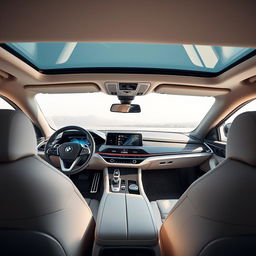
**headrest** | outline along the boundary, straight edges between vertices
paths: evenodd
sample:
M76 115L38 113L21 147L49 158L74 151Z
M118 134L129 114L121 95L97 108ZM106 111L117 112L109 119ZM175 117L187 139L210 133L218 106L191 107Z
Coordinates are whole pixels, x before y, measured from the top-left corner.
M236 117L232 124L228 134L227 147L226 154L228 159L230 158L241 161L253 166L256 166L256 112L246 112Z
M7 110L0 110L0 118L1 122L0 127L0 162L7 162L17 160L27 156L36 154L36 138L34 128L31 122L21 111Z

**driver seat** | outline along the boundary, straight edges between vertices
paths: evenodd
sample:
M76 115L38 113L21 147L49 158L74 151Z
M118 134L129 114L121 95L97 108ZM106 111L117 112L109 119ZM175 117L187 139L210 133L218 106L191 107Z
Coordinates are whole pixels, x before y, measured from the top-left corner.
M86 202L71 180L59 171L37 156L36 143L36 138L33 126L28 118L21 111L5 110L0 110L0 117L1 122L0 129L0 205L1 209L0 214L0 255L32 255L63 256L70 255L74 256L85 255L91 249L95 225L92 213Z

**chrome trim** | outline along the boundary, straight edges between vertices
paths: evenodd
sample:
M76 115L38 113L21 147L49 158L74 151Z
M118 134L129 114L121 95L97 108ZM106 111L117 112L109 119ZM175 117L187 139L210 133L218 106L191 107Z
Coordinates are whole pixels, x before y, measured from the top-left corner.
M47 141L45 140L43 140L37 144L37 150L40 152L38 149L44 144L46 145Z
M81 145L82 149L80 153L81 156L88 155L92 154L91 153L91 150L89 146L87 145ZM81 154L83 149L86 148L88 149L88 153L86 154Z
M97 193L98 189L99 182L100 178L100 173L95 173L93 179L92 185L91 186L90 193Z
M213 154L213 151L209 145L205 142L203 144L211 151L209 152Z

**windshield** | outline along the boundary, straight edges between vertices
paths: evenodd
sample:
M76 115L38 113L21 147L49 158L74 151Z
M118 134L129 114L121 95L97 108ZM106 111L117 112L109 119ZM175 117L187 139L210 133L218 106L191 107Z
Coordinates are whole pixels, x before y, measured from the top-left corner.
M143 96L137 96L132 103L141 105L141 113L116 113L110 112L110 108L113 103L119 103L117 97L101 93L67 93L65 94L37 94L36 99L48 122L54 129L71 125L75 125L90 129L105 130L139 130L162 131L189 132L195 129L214 103L214 97L169 95L153 93Z

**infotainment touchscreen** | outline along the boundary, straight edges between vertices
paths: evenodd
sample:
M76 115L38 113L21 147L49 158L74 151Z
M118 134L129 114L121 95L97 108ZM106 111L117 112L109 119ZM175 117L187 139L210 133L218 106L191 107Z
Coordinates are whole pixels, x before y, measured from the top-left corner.
M108 133L107 135L107 139L106 144L108 145L125 146L142 146L142 136L141 134L123 133Z

